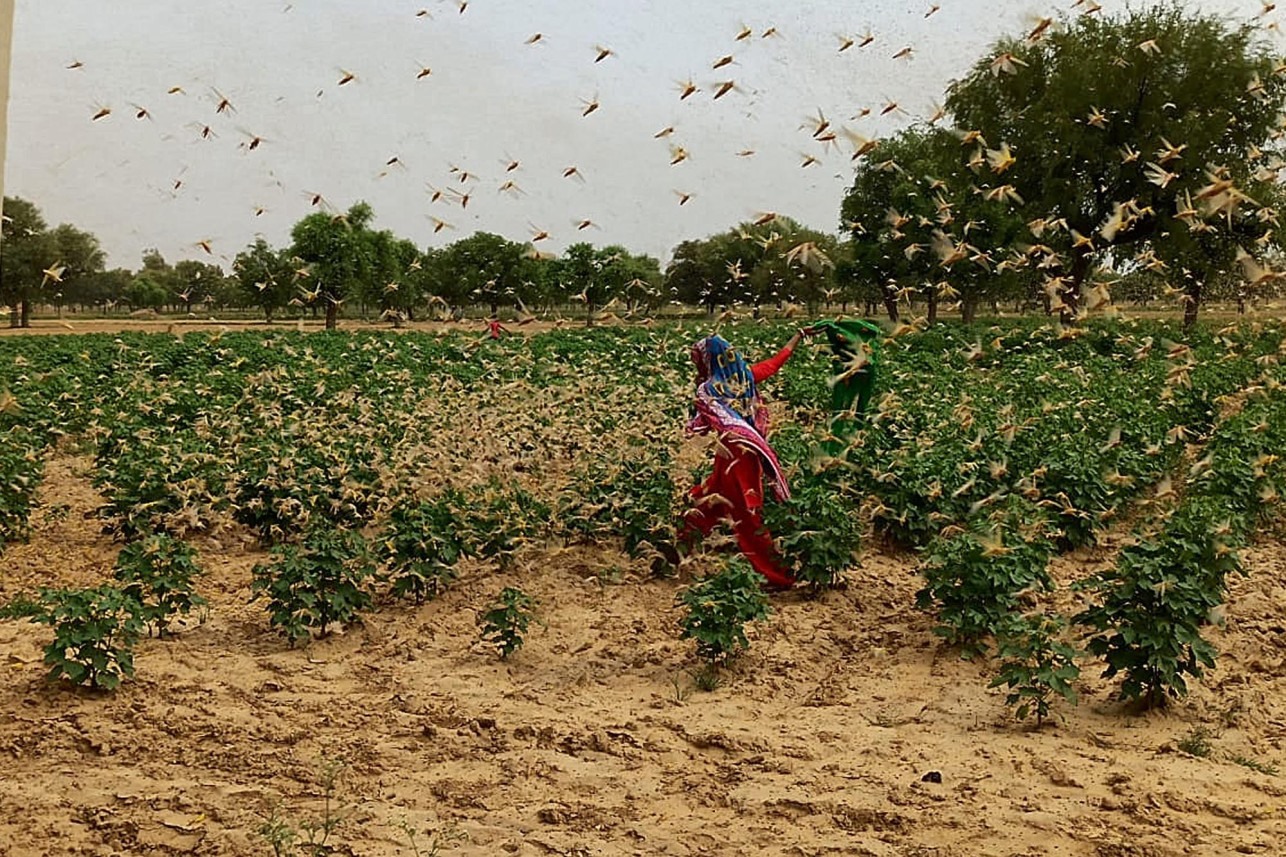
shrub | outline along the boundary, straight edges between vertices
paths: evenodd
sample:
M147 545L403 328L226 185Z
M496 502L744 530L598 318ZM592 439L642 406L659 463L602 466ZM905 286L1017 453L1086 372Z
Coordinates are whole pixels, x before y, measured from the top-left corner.
M934 540L926 550L920 568L927 584L917 593L916 602L920 609L935 609L941 624L933 630L951 644L963 647L967 655L985 650L985 640L1007 626L1019 608L1021 593L1031 589L1049 590L1052 584L1046 567L1053 548L1041 535L1027 536L1022 528L1006 523L976 522L972 530Z
M163 636L166 631L170 617L175 614L186 615L195 607L204 606L207 602L193 590L193 579L202 573L196 562L196 553L190 545L164 534L157 534L125 546L118 555L114 578L124 585L124 592L140 604L140 618Z
M495 559L500 567L507 567L523 542L541 537L546 531L551 515L550 507L524 489L504 486L494 481L486 484L474 493L452 495L455 513L463 523L462 531L470 553L486 559Z
M27 540L30 532L29 518L33 503L33 495L42 475L43 463L34 446L34 442L25 432L10 431L0 434L0 553L7 542Z
M418 604L437 596L454 580L456 563L468 553L468 547L450 497L441 497L434 500L421 502L403 501L392 509L378 550L387 567L387 578L391 583L391 593L398 598L413 597Z
M671 475L672 458L668 450L644 449L610 464L597 459L591 462L558 509L568 534L589 539L619 538L623 541L625 552L638 557L644 545L654 546L674 540L675 498L676 487Z
M523 645L526 633L532 621L536 620L535 610L537 605L536 601L520 589L506 587L488 610L479 616L482 640L496 648L501 658L506 659Z
M1199 633L1213 609L1224 601L1227 574L1241 569L1236 552L1228 542L1217 501L1190 502L1175 513L1159 536L1122 549L1115 567L1090 578L1081 585L1095 592L1100 600L1074 619L1092 630L1087 650L1106 659L1105 678L1122 674L1121 699L1141 700L1146 707L1161 705L1167 698L1187 695L1185 676L1201 677L1203 667L1214 667L1216 651Z
M680 621L681 637L696 641L697 655L712 665L724 663L748 647L745 629L746 623L767 618L771 613L771 606L762 586L762 579L742 557L733 557L718 574L703 578L678 594L677 601L687 609Z
M322 527L309 530L301 545L280 545L273 549L274 562L257 564L253 569L252 600L267 597L270 621L292 644L308 638L312 629L325 636L331 623L347 624L357 620L359 611L370 606L371 596L364 586L375 570L365 539L354 531Z
M1052 695L1056 694L1074 705L1078 696L1071 684L1081 674L1076 662L1079 652L1057 638L1066 628L1065 620L1039 615L1023 618L1004 630L999 637L998 653L1003 660L998 674L991 682L990 687L1004 685L1009 689L1006 705L1016 706L1015 715L1020 721L1034 712L1038 728L1049 714Z
M25 602L21 611L33 621L50 626L54 629L54 640L45 648L44 663L50 667L49 679L63 677L73 683L109 690L116 688L123 679L134 676L133 646L144 629L138 602L124 591L114 586L101 586L96 588L74 590L42 589L36 602Z
M840 583L843 572L853 564L861 546L861 524L855 504L848 499L848 487L829 474L802 474L793 481L791 499L783 503L767 503L764 509L765 524L778 542L794 577L817 588L835 586Z

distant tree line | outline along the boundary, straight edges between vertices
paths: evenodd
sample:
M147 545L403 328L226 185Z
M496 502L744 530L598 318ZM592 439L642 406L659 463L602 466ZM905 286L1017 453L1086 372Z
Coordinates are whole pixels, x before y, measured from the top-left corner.
M440 248L426 248L374 226L374 211L362 202L343 212L314 211L295 224L288 247L274 248L262 238L239 253L228 272L206 260L168 264L156 251L145 252L139 271L106 270L96 238L65 223L50 230L33 203L5 198L0 293L14 325L27 324L33 304L77 308L257 307L266 315L303 312L324 315L330 327L345 309L402 320L482 306L521 314L576 303L590 322L597 312L652 313L667 305L785 310L836 306L864 313L922 311L929 324L948 309L971 321L983 307L1040 310L1071 322L1086 312L1124 303L1182 305L1188 324L1208 300L1234 300L1239 308L1282 291L1282 169L1286 167L1286 63L1278 60L1259 27L1165 5L1110 16L1084 15L1058 23L1046 18L1024 37L1003 38L949 89L941 116L955 127L918 124L877 142L818 116L815 139L853 142L854 180L841 202L838 234L816 231L782 215L766 214L708 237L679 243L664 271L657 259L614 245L571 244L560 256L483 231Z

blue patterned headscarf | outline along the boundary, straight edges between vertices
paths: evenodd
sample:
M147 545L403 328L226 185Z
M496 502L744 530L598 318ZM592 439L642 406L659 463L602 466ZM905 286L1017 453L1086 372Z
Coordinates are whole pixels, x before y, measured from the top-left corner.
M725 404L753 426L761 406L752 371L738 351L721 336L713 335L699 341L692 347L692 358L698 369L698 383L709 383L709 390Z
M751 369L737 351L722 337L714 335L698 341L692 348L691 355L698 372L698 384L694 405L694 414L688 425L688 432L701 435L713 430L727 442L744 444L758 453L765 466L765 475L777 498L783 501L789 499L789 489L778 458L766 439L768 424L768 411L759 396Z

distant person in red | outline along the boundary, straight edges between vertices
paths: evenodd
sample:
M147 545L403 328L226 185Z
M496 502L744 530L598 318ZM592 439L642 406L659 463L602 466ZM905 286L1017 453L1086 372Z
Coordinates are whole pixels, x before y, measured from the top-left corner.
M487 324L489 337L492 339L501 339L501 332L506 333L510 332L501 323L497 317L493 316L488 320Z
M729 519L744 555L772 589L789 589L796 581L785 568L762 519L765 473L776 498L782 501L789 499L789 490L777 456L767 440L768 412L756 386L776 373L789 358L802 336L812 334L807 328L795 334L775 356L750 366L739 354L722 336L710 336L695 344L690 352L698 373L694 415L686 427L690 434L717 433L718 441L711 474L690 492L694 507L685 514L679 544L689 548L699 536L707 535L720 520Z

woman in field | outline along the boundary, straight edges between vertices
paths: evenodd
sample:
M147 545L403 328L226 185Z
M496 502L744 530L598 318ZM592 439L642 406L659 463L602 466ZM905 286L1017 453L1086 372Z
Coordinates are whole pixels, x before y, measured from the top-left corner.
M762 518L765 473L776 498L783 501L789 498L789 490L776 455L767 440L768 412L756 386L776 373L787 360L802 337L813 333L807 328L795 334L774 357L748 365L736 349L720 336L709 336L696 343L690 352L697 371L694 415L686 427L690 434L716 433L718 438L712 472L704 482L691 490L693 507L685 514L679 543L687 548L722 520L729 519L743 554L773 589L789 589L796 580L783 566Z

